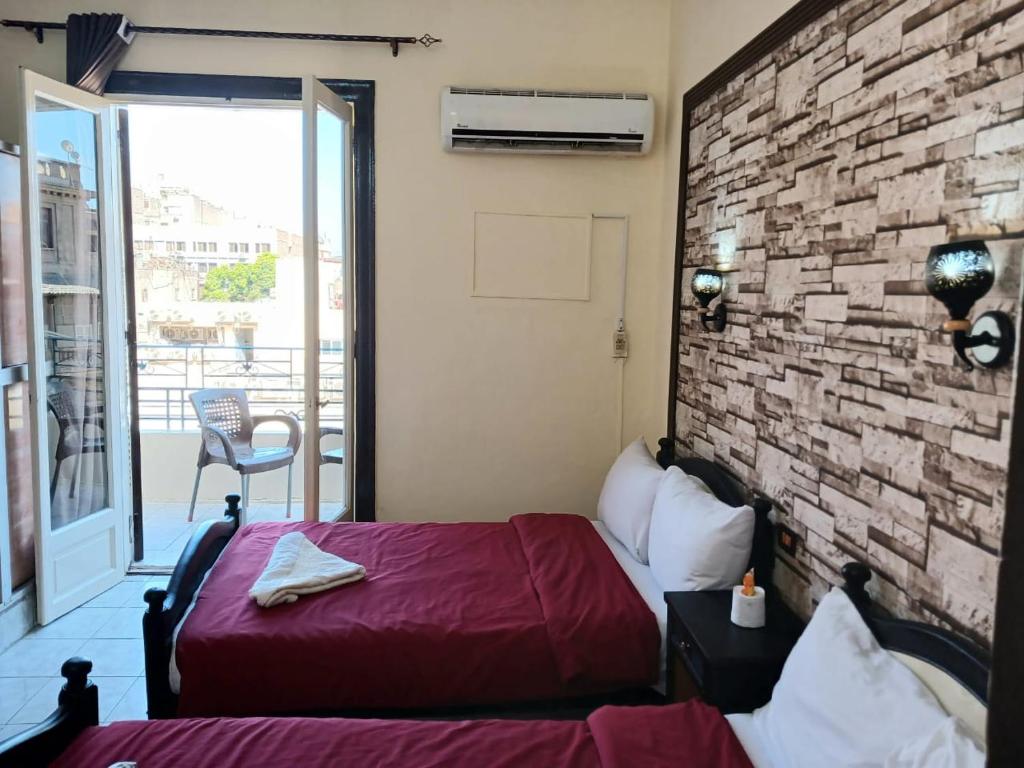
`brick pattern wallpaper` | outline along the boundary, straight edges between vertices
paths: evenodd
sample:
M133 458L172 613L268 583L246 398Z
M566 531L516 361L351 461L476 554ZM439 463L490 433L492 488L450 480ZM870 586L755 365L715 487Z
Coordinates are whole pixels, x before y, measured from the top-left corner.
M875 596L893 612L961 630L986 645L990 641L1004 508L1013 368L966 373L955 362L949 337L939 330L945 310L923 287L923 266L930 245L970 237L986 238L997 262L997 284L974 310L1003 309L1018 319L1024 228L1024 3L1007 0L848 0L808 27L699 105L691 117L677 395L676 450L716 459L775 501L780 518L805 539L795 559L779 553L776 581L793 605L807 615L846 561L857 558L873 567ZM726 272L729 325L722 334L704 332L699 325L689 282L697 266L716 266Z

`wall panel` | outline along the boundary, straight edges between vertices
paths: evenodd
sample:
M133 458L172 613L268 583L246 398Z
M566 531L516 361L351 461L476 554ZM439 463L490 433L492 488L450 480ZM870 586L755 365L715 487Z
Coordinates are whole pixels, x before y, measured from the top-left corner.
M1024 8L1008 6L999 14L990 0L932 3L921 0L850 0L836 5L687 110L688 153L675 429L679 449L720 460L776 501L782 519L805 539L796 559L782 555L778 578L786 597L806 613L848 559L865 560L876 572L881 601L897 613L957 628L986 643L991 637L1011 418L1012 368L967 373L955 364L949 337L938 330L945 311L923 288L923 267L930 245L975 236L987 239L999 266L997 284L977 307L1019 314L1021 258L1024 251L1024 66ZM720 336L701 330L688 285L694 268L713 265L727 272L728 329Z

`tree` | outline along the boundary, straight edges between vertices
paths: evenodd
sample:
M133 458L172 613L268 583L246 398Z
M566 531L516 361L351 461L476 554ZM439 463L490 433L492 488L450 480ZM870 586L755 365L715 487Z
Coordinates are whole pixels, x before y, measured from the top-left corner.
M244 302L255 301L269 297L271 290L276 286L276 256L270 253L260 253L254 263L241 263L214 267L208 272L203 287L201 299L205 301L234 302Z

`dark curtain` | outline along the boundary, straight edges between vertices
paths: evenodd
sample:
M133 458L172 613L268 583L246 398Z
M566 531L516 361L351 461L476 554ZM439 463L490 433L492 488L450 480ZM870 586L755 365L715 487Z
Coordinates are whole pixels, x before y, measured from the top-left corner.
M98 95L104 94L107 81L129 46L134 36L134 32L129 31L129 21L121 14L95 13L71 14L67 20L67 56L66 77L67 83Z

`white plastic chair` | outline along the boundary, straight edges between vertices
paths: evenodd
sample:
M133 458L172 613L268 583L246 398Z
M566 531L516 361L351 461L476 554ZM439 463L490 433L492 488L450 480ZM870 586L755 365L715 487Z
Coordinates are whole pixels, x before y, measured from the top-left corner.
M251 416L245 391L240 389L202 389L191 394L190 398L200 424L202 441L197 462L197 469L188 518L192 522L202 470L210 464L224 464L239 472L241 479L242 509L248 511L250 476L288 466L286 517L291 517L292 485L292 467L301 442L301 430L298 420L290 415L281 414L258 416ZM256 448L251 444L255 428L267 422L279 422L288 426L289 436L286 446Z

